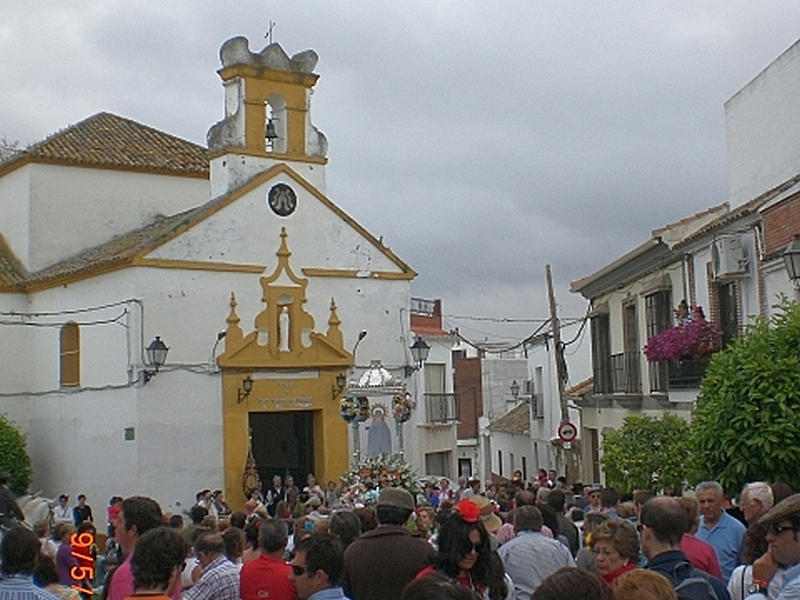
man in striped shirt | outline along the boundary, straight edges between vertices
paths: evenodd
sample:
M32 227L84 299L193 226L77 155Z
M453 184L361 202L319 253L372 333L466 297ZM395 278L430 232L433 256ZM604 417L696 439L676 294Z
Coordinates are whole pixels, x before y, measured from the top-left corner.
M37 565L40 543L35 533L21 526L18 526L5 532L0 545L0 556L2 577L0 581L0 600L59 600L56 596L49 592L35 586L33 582L33 573Z

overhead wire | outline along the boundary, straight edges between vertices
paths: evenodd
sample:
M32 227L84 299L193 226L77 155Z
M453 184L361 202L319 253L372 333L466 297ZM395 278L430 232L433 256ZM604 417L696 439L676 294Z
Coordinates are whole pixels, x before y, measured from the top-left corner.
M38 322L14 321L9 321L0 319L0 325L35 327L63 327L65 323L59 322L50 322L46 323ZM128 314L128 309L124 309L122 313L112 318L90 321L69 321L79 326L90 326L107 324L117 322Z

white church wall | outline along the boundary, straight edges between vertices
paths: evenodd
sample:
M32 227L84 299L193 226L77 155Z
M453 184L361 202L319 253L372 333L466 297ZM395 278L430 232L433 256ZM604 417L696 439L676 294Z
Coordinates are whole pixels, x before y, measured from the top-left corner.
M30 241L29 237L30 229L30 224L28 198L28 191L30 183L31 165L26 165L0 177L0 205L2 209L0 221L0 231L9 247L17 258L25 265L29 263Z
M280 162L289 166L306 180L323 193L325 193L325 166L317 163L286 160L281 160L244 154L226 154L210 160L211 184L211 197L216 198L241 185L254 176L269 169ZM230 168L230 161L236 161L235 168Z
M29 311L26 295L18 294L0 294L0 314L0 331L0 363L3 367L0 379L0 394L12 393L16 390L26 390L30 388L31 376L31 365L33 358L30 340L34 327L17 324L24 322L24 319L8 314L14 312L20 313Z
M60 327L70 321L79 323L81 355L80 368L82 386L98 387L128 383L129 349L136 342L138 309L134 304L118 304L137 295L132 281L120 270L98 278L86 279L69 284L43 290L31 295L26 311L54 314L31 317L32 321L52 325L47 327L31 327L28 339L34 351L30 365L31 373L31 386L23 391L40 392L59 388L60 356L59 352ZM108 304L115 304L99 310L88 310Z
M211 374L211 352L218 332L225 328L230 290L236 290L241 327L246 332L252 329L254 317L263 307L258 274L215 272L137 267L37 293L31 310L83 308L136 297L144 306L143 337L139 333L139 313L133 313L129 328L108 325L81 328L81 382L83 386L122 386L116 389L0 399L0 412L8 412L29 435L36 473L33 487L54 494L65 492L105 498L113 494L150 493L167 506L189 501L198 487L222 486L221 401L219 377ZM409 282L398 281L311 278L307 308L314 315L316 331L326 332L331 295L337 298L346 347L351 349L361 328L370 332L359 348L359 365L368 364L368 357L379 357L387 364L398 368L406 363L405 352L412 342L401 324L408 303ZM32 328L27 334L33 348L33 368L28 369L36 391L58 391L58 328ZM147 345L158 334L170 348L165 368L143 387L136 377L141 370L140 339ZM124 441L124 431L133 426L136 440ZM133 368L133 382L127 386L129 361ZM122 309L118 307L99 313L101 318ZM24 384L14 389L25 392Z
M159 214L170 215L205 203L209 198L209 184L207 179L125 172L120 170L98 169L36 164L30 166L30 251L25 264L29 271L34 271L126 232L138 228Z
M87 494L98 518L102 518L102 506L112 494L122 493L116 490L134 489L136 483L137 457L133 447L123 442L124 427L136 425L136 391L132 388L123 390L52 394L25 398L3 399L0 403L0 411L8 415L27 436L33 471L31 491L41 490L44 495L51 497L67 492L73 500L79 492Z
M379 249L313 195L291 178L282 175L274 178L237 199L188 231L151 252L147 258L205 261L209 260L239 264L272 264L279 243L281 227L286 227L292 267L299 276L301 267L348 269L362 270L366 279L372 271L383 270L399 272L398 266L387 258ZM294 189L297 195L297 207L291 216L284 218L276 216L267 205L266 198L271 187L277 183L285 183Z

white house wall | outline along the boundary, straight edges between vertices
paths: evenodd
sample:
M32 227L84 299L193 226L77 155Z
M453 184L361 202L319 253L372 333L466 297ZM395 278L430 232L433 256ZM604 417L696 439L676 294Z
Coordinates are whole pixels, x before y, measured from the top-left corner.
M492 444L491 471L510 479L514 471L518 469L522 471L523 457L525 458L528 479L537 472L538 468L544 465L536 465L536 459L534 455L533 448L527 435L514 435L502 432L492 432ZM498 453L502 453L502 471L501 473Z
M744 321L743 325L751 321L760 311L757 277L758 263L758 251L756 247L756 237L752 227L733 227L728 231L718 232L716 238L725 235L735 235L739 239L747 265L746 272L738 278L741 304L741 314ZM699 247L691 249L691 258L695 275L695 303L702 306L707 318L711 318L710 311L711 302L708 290L718 282L709 279L706 265L712 261L711 240L705 240ZM673 304L677 305L680 300L673 291ZM688 294L685 298L689 301Z
M750 82L725 103L725 124L730 205L735 206L756 197L765 191L796 175L800 164L800 103L796 102L800 94L800 41L798 41L767 67Z
M547 346L540 344L528 350L531 378L534 383L534 392L543 394L543 418L532 418L529 435L530 441L534 448L533 456L538 462L537 468L558 468L562 466L556 464L556 455L551 440L557 436L557 431L561 421L561 406L559 396L558 379L552 343ZM567 363L569 380L567 385L575 385L591 376L591 347L590 328L587 322L581 333L581 322L562 327L561 336L562 341L576 340L565 349L565 359ZM581 431L581 417L579 411L571 408L568 412L572 423ZM538 389L536 371L541 368L542 377L541 382L542 389Z
M449 475L452 479L457 474L456 443L456 422L426 424L425 374L424 367L413 374L409 381L409 389L416 397L417 407L406 427L406 454L413 468L420 474L425 474L425 455L432 453L449 452L449 472L441 475ZM430 348L429 355L425 364L444 365L444 393L453 394L452 359L452 349L454 340L452 336L422 336Z
M488 419L492 421L502 416L515 406L510 387L512 381L516 380L522 387L524 380L529 379L527 361L523 359L495 358L488 357L481 360L481 367L483 410Z
M782 259L778 259L764 266L764 279L765 295L767 302L767 315L774 314L773 306L777 303L780 297L784 296L796 302L800 302L800 290L794 288L788 276Z
M30 248L28 256L20 257L29 271L34 271L108 240L112 237L139 227L157 215L170 215L202 204L209 199L209 184L207 179L136 173L113 170L33 164L27 167L30 171L30 210L29 214Z

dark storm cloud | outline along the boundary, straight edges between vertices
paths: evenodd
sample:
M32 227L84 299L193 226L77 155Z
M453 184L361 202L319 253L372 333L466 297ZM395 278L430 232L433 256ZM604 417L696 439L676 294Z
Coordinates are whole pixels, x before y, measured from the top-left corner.
M524 316L545 315L544 264L552 264L560 304L572 313L582 313L584 300L568 292L569 281L591 273L647 239L652 229L727 200L722 103L795 41L800 7L786 2L509 2L490 9L485 3L446 2L369 3L365 2L105 2L85 0L54 8L51 4L14 0L4 3L0 40L3 48L0 135L30 143L100 110L108 110L200 143L222 112L222 91L217 74L219 45L233 35L247 35L254 52L263 48L267 19L278 21L274 36L290 55L310 47L318 51L320 79L312 99L312 120L330 139L327 194L418 271L414 294L443 298L446 312Z

